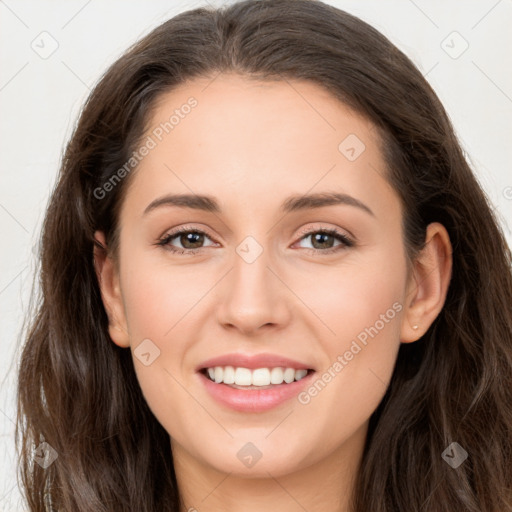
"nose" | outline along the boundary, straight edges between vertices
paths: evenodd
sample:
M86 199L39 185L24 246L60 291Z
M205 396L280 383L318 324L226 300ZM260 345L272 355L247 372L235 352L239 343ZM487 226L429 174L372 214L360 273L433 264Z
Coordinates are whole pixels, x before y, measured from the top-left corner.
M245 259L237 253L233 260L233 267L223 280L218 297L217 320L224 328L237 330L245 335L255 334L263 329L281 329L290 321L290 306L293 295L276 269L271 267L267 252L263 251L255 260Z

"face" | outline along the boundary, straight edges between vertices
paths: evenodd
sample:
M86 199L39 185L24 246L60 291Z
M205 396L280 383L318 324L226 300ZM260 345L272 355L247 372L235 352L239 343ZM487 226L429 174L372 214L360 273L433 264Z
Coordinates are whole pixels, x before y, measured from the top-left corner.
M387 390L400 342L411 341L412 332L404 317L411 299L401 225L402 213L399 198L385 178L385 166L374 127L315 84L304 82L258 82L234 75L221 75L214 79L197 79L161 96L143 143L148 149L134 172L120 212L119 266L115 270L111 289L104 288L114 343L131 348L140 387L154 415L171 436L173 452L215 470L253 476L280 475L308 467L363 445L369 419ZM189 204L184 198L171 200L170 195L190 195Z

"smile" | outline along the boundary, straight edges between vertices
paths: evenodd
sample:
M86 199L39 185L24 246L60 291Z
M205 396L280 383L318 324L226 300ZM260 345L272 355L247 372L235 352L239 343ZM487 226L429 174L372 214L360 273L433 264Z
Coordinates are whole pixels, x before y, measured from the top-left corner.
M248 413L261 413L278 407L293 399L308 386L311 384L315 371L302 369L296 370L292 368L258 368L252 371L242 367L233 368L232 373L229 367L211 367L196 373L209 396L213 399L216 404L233 411ZM225 377L229 381L235 379L234 383L228 384L224 382ZM262 384L273 378L276 383ZM243 382L248 383L240 385L236 382ZM256 386L251 382L259 382ZM213 372L213 379L209 376ZM216 375L219 382L215 380ZM241 379L237 381L237 376Z
M279 385L284 383L288 384L302 379L308 374L308 370L281 367L249 369L250 368L227 366L214 366L206 369L206 373L211 380L217 383L222 383L243 389L249 389L257 387L268 387L271 385Z

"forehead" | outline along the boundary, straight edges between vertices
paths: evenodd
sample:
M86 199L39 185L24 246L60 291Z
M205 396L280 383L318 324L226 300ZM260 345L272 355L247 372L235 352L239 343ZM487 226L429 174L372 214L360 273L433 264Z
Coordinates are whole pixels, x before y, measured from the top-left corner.
M327 189L358 194L367 198L381 194L383 186L390 193L389 186L384 178L385 166L380 149L380 140L373 124L353 111L317 84L306 81L263 81L232 74L191 80L160 96L154 105L148 129L141 141L150 148L137 166L132 185L137 192L136 196L147 204L157 194L165 191L206 194L244 203L254 214L260 208L269 208L269 203L291 193L321 192Z

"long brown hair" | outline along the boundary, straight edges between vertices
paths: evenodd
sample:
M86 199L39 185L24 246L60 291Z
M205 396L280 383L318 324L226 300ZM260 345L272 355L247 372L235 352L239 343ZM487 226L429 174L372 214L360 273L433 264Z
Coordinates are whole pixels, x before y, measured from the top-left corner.
M427 224L440 221L448 231L453 249L453 272L444 308L419 342L401 345L389 389L371 419L361 467L357 476L353 505L355 512L443 511L512 512L512 257L493 210L466 161L447 116L435 93L410 60L376 30L356 17L321 2L309 0L248 0L219 9L198 8L169 19L128 50L104 75L87 100L66 151L44 220L41 249L40 298L28 329L19 371L17 440L20 452L20 472L30 511L179 511L179 496L168 435L149 410L136 379L130 352L116 346L109 338L108 323L93 264L94 231L104 230L108 248L116 255L118 212L132 174L99 199L95 193L127 162L147 127L149 113L159 95L194 77L212 77L224 71L267 80L306 79L321 86L375 124L380 133L390 181L402 201L404 244L410 259L422 248ZM468 458L455 470L440 455L454 441L468 452ZM46 468L34 462L33 449L44 441L59 457Z

